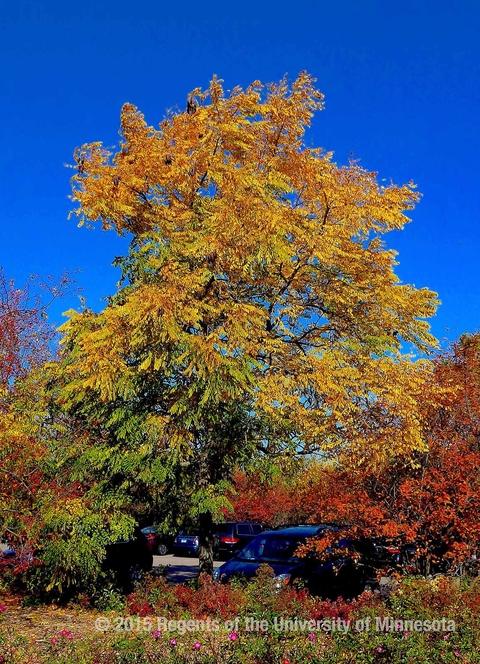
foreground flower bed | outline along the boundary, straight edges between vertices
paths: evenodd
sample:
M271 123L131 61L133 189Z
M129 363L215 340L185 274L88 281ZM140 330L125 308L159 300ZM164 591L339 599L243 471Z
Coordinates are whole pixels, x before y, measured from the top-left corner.
M273 593L269 570L263 570L256 581L248 585L221 586L205 578L196 587L170 586L162 579L154 579L140 587L113 611L104 606L103 610L74 608L68 613L48 607L38 607L19 625L22 610L14 610L6 603L0 607L0 662L78 664L110 664L150 662L181 664L281 664L350 662L366 663L430 664L456 662L472 664L480 661L480 583L471 580L460 585L446 579L427 581L420 579L406 579L389 598L383 600L368 591L354 602L324 601L308 596L305 592L287 589ZM51 621L43 619L42 630L38 631L38 621L50 612Z

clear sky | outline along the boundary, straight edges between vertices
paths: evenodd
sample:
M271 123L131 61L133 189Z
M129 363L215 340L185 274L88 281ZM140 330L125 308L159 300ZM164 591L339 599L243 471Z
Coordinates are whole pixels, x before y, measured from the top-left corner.
M97 0L69 2L54 0L0 0L1 114L0 137L0 265L21 284L31 273L59 275L62 270L80 269L77 278L89 306L98 311L103 305L101 298L114 292L119 272L109 264L116 255L126 254L126 240L98 230L88 231L68 219L71 172L63 164L73 162L73 148L83 143L101 139L107 146L117 143L120 107L127 101L137 105L154 126L174 104L184 107L187 93L196 86L205 87L214 73L224 80L226 89L258 79L269 82L305 69L315 76L326 99L326 109L316 116L308 141L335 152L336 162L345 163L352 152L365 168L379 172L379 177L401 183L413 179L424 196L406 230L386 236L388 245L400 251L398 273L402 281L438 291L442 304L431 328L439 338L453 338L480 327L479 267L480 151L480 3L476 0L416 0L389 1L358 0L275 2L268 0L242 3ZM80 304L76 296L53 310L53 319L61 323L61 310Z

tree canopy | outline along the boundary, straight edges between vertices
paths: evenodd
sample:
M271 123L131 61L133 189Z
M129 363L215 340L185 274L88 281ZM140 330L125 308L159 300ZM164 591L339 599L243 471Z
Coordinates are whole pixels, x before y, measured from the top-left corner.
M82 226L98 223L132 239L128 255L115 261L122 270L120 286L101 313L71 311L69 321L63 326L65 358L60 370L62 400L70 412L97 425L95 445L84 453L88 468L100 477L105 490L161 489L172 475L184 487L189 485L192 513L211 515L225 506L225 485L235 464L270 455L346 455L358 463L377 463L424 447L418 399L432 365L402 354L402 343L426 353L435 343L425 319L436 312L436 293L401 283L395 272L395 252L385 247L381 235L402 228L419 197L412 184L383 186L356 162L338 167L328 151L307 145L305 132L324 101L311 76L302 72L295 81L262 86L259 82L227 94L216 77L206 91L194 90L188 97L186 111L171 111L157 129L148 125L136 107L126 103L121 112L121 143L113 153L98 142L84 145L74 153L79 171L72 178L74 211Z
M97 142L76 150L78 172L73 178L75 213L82 223L102 222L102 228L133 235L130 255L122 261L124 284L102 313L73 313L63 330L73 352L69 369L72 399L83 400L90 394L103 401L137 399L139 377L164 381L147 421L151 432L168 446L190 449L207 412L217 409L219 403L248 400L250 411L268 418L280 430L287 428L293 451L343 450L351 448L379 456L393 452L407 452L422 446L415 405L427 364L400 355L403 342L425 351L435 343L425 319L435 313L436 294L401 283L395 273L395 252L384 247L382 234L403 227L418 197L412 184L380 186L375 175L354 162L340 168L323 149L308 147L303 137L315 111L321 109L323 97L308 74L302 73L290 86L286 80L265 87L256 81L245 90L236 87L227 95L216 77L205 92L198 89L189 94L187 110L170 113L156 129L147 125L139 110L127 103L121 111L121 146L113 153Z

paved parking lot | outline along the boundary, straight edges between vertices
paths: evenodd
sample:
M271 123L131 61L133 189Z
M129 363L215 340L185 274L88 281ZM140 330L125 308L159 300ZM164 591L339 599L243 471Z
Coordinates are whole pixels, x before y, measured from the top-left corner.
M167 567L167 577L171 582L179 583L190 580L198 576L199 571L198 564L198 558L190 557L179 557L172 555L167 555L163 556L153 555L153 567L159 569L163 567ZM222 565L223 561L214 561L214 568L218 567Z
M190 580L198 576L199 571L198 564L198 558L192 557L178 557L170 554L163 556L153 555L153 564L155 569L159 570L163 567L167 567L167 577L171 582L180 583ZM214 568L218 567L224 563L221 561L214 561ZM8 548L3 543L0 543L0 551Z

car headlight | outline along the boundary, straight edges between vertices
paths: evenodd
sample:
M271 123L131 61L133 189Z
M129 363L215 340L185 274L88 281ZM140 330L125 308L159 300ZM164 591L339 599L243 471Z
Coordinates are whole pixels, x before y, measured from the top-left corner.
M274 577L273 582L274 580L274 587L277 589L284 587L289 583L291 578L291 574L285 573L278 575Z
M215 568L213 572L213 578L215 581L219 581L221 576L220 569L221 568Z

